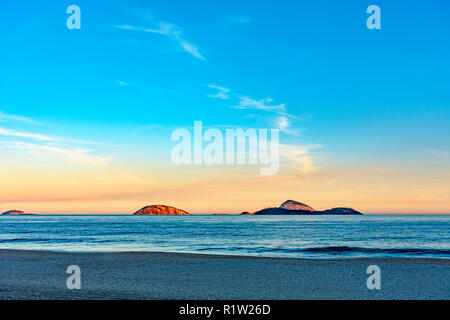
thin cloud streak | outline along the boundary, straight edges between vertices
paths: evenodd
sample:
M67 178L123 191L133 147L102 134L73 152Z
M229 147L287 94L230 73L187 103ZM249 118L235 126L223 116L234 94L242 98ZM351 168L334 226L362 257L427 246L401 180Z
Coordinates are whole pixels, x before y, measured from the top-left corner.
M14 149L27 150L39 158L57 156L62 156L66 160L70 162L85 164L96 165L105 165L110 162L107 158L88 154L92 150L84 149L72 149L42 145L14 141L14 142L3 143L3 146L0 146L0 149Z
M209 88L216 89L218 92L215 94L208 94L207 96L211 98L215 98L225 100L229 99L230 97L227 93L231 91L230 89L212 84L208 86Z
M215 94L207 94L208 97L213 98L225 100L230 98L231 96L239 98L239 103L230 107L236 109L240 109L247 110L245 109L261 110L274 113L279 115L272 119L275 126L281 131L287 134L294 135L299 135L301 130L295 129L291 129L291 120L304 120L300 117L288 114L286 106L284 103L278 104L273 104L274 100L272 98L268 98L259 100L254 99L248 96L232 94L230 89L221 86L215 85L209 85L209 87L219 91Z
M157 28L153 28L141 27L130 25L116 25L115 27L119 29L149 33L158 34L166 36L177 42L181 47L185 51L189 53L193 56L197 58L202 60L206 60L204 56L199 52L199 48L194 44L186 40L183 36L183 32L178 26L174 24L161 21L157 21Z
M285 104L271 105L269 104L275 101L271 98L269 98L258 100L253 99L247 96L240 96L240 101L238 105L234 106L232 106L232 108L241 109L255 109L269 111L273 112L276 111L284 111L287 109L286 108Z
M17 137L29 138L42 141L54 141L57 140L46 135L23 132L15 131L2 128L0 128L0 135L14 136Z
M1 111L0 112L0 122L13 121L29 123L35 124L37 123L33 120L31 118L19 115L8 114Z

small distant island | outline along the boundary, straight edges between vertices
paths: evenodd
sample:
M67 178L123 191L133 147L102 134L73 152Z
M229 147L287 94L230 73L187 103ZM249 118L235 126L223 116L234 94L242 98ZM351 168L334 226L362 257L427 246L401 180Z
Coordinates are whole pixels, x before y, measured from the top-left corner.
M35 214L26 213L22 211L18 210L10 210L8 211L7 211L1 214L2 215L33 215Z
M183 210L175 208L175 207L164 205L150 205L142 208L134 213L133 215L189 215L191 214Z
M362 213L351 208L344 208L342 207L338 208L334 208L321 211L316 211L311 207L303 203L292 200L286 200L280 207L268 208L263 209L252 213L246 212L241 213L241 215L362 215Z

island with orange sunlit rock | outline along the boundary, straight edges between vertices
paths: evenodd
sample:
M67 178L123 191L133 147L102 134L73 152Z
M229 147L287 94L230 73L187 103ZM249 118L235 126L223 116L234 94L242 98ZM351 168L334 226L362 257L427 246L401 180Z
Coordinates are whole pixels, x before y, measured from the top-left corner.
M321 211L317 211L311 207L303 203L292 200L286 200L280 207L268 208L263 209L252 213L250 212L244 212L240 215L362 215L362 213L351 208L346 208L342 207L329 209Z
M149 205L151 206L146 206L135 212L133 215L189 215L191 214L183 210L175 208L175 207L164 205Z

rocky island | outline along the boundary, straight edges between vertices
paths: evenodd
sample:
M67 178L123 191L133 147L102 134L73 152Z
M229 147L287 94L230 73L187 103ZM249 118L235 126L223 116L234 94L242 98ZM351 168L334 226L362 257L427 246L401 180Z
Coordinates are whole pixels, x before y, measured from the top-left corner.
M10 210L8 211L7 211L1 214L2 215L34 215L32 214L26 213L22 211L18 210Z
M133 215L190 215L190 213L186 212L186 211L169 206L163 205L149 205L151 206L146 206L135 212Z
M303 203L292 200L286 200L280 207L270 208L266 208L253 213L245 212L241 214L248 215L362 215L362 213L351 208L344 208L342 207L338 208L334 208L321 211L317 211L311 207Z

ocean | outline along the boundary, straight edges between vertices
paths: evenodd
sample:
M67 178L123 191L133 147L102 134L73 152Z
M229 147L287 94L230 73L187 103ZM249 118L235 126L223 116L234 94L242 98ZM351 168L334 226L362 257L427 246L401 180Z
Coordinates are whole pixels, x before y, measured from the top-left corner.
M110 215L38 215L34 216L0 216L0 249L42 250L80 252L106 252L145 251L203 253L232 255L313 258L378 257L419 257L450 258L450 215L374 215L352 216L251 216L229 215L153 216Z

